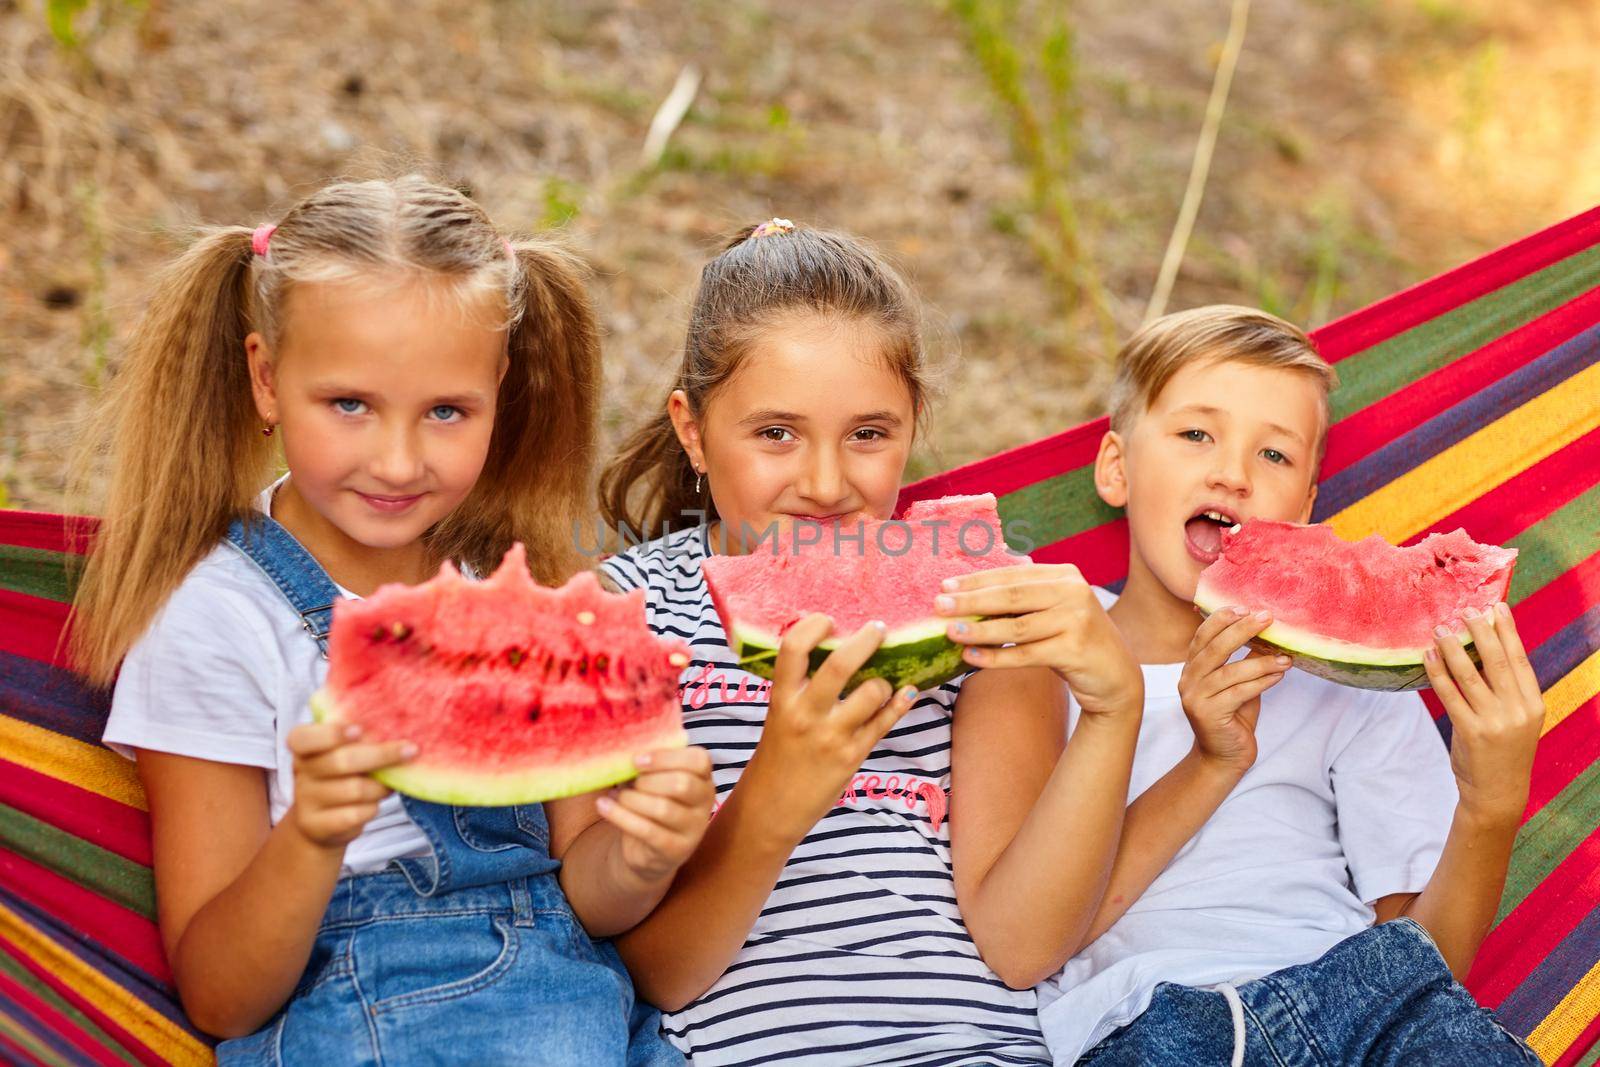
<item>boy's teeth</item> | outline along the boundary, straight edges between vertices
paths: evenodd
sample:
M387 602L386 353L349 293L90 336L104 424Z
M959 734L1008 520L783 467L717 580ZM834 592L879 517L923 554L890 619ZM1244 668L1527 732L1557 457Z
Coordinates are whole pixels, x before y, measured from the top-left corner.
M1235 523L1230 529L1230 533L1237 534L1242 529L1242 524Z

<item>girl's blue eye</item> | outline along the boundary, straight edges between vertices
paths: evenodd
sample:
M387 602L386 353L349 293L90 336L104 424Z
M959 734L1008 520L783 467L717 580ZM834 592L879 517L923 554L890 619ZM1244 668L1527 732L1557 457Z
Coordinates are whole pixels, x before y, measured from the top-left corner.
M462 414L459 408L449 405L438 405L431 409L430 414L440 421L459 421L456 417Z
M1271 448L1263 450L1262 454L1270 462L1276 464L1284 464L1289 462L1286 455L1277 450Z
M362 401L351 398L338 398L333 401L333 405L339 412L352 415L358 414L366 407Z
M1180 432L1179 436L1183 439L1195 442L1202 442L1209 439L1209 435L1203 430L1191 428Z

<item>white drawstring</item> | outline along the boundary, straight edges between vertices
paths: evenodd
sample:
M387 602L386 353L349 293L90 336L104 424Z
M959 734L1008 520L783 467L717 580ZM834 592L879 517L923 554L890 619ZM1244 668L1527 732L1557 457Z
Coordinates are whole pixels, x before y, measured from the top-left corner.
M1220 983L1212 988L1222 995L1228 1004L1233 1024L1233 1048L1230 1067L1242 1067L1245 1049L1246 1033L1243 1006L1237 989L1231 983Z

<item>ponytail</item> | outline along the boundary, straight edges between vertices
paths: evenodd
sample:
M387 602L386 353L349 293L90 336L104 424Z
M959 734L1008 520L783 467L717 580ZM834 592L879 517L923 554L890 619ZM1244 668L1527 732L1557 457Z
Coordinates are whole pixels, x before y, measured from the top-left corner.
M224 535L232 517L247 514L270 469L271 445L259 432L243 342L250 328L248 278L252 255L250 230L234 226L208 232L165 271L74 465L73 478L79 497L102 458L111 461L102 518L75 596L69 646L73 663L94 684L109 685L122 656L188 572ZM75 525L68 534L82 545L91 540L86 528Z

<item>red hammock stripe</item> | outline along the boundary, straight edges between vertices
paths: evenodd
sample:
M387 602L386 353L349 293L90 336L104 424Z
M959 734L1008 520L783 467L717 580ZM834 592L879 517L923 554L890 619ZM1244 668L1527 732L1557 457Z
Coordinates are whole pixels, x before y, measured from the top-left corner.
M9 850L0 849L0 886L47 914L72 916L74 930L161 983L170 985L172 978L155 924L54 872Z
M67 606L55 601L0 589L0 649L44 663L60 664L60 639L68 611Z
M85 1014L123 1048L141 1062L156 1067L160 1067L167 1062L81 993L38 962L8 942L0 939L0 949ZM164 1014L151 1004L151 1015ZM130 992L137 997L138 993L130 988Z
M1320 476L1326 479L1393 441L1395 426L1417 426L1472 398L1482 388L1509 375L1600 322L1600 290L1592 290L1532 323L1444 366L1387 397L1340 420L1330 438Z
M113 1055L102 1045L89 1036L78 1023L3 972L0 972L0 1002L8 1000L25 1008L43 1026L33 1030L35 1036L49 1043L44 1034L52 1034L80 1054L105 1067L126 1067L126 1061Z
M26 767L0 759L0 803L16 809L146 867L152 863L149 820L147 813Z
M1595 906L1595 895L1600 889L1600 829L1595 830L1484 939L1466 983L1482 1003L1493 1008L1540 966L1547 955Z
M1600 242L1600 206L1491 253L1435 278L1420 283L1368 307L1349 314L1318 329L1313 334L1325 359L1335 362L1369 348Z

